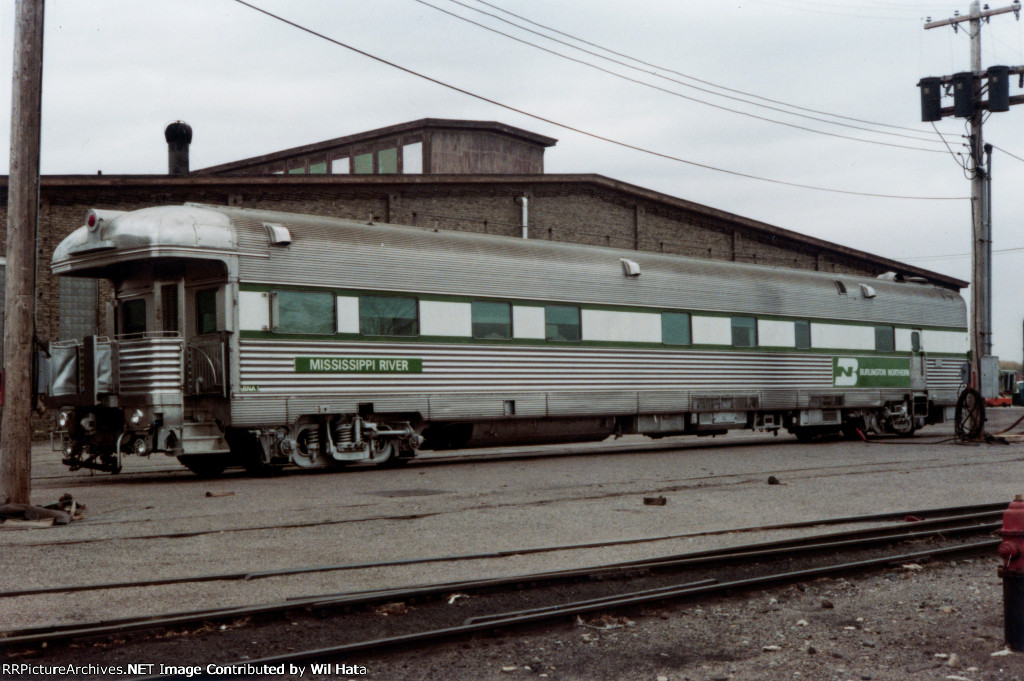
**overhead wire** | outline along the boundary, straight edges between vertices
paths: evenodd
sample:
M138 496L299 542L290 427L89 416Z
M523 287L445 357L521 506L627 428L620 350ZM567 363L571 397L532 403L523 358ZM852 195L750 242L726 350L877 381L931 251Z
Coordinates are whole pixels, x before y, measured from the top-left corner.
M612 76L619 78L675 96L718 109L768 122L819 134L857 141L920 151L941 153L940 149L927 149L843 135L798 125L727 107L660 87L601 67L590 62L560 53L537 44L509 34L437 6L425 0L412 0L418 3L475 26L561 58L595 69ZM581 52L648 75L708 94L793 116L880 135L895 136L930 143L942 143L935 139L872 129L837 121L832 121L815 116L794 112L701 87L600 54L521 26L501 17L466 4L458 0L448 0L452 3L510 25L522 30Z
M677 75L686 79L726 91L798 110L880 127L884 127L922 133L920 129L868 120L824 111L797 105L721 85L707 80L695 77L664 66L655 64L606 47L544 24L539 23L521 15L512 12L485 0L473 0L476 2L535 26L578 42L635 62L645 66Z
M488 97L478 94L377 56L290 20L243 0L232 0L239 4L301 31L403 72L459 93L521 115L567 130L621 147L665 159L737 177L741 177L780 185L846 195L882 198L914 200L963 200L969 197L898 195L855 191L824 187L768 178L738 171L725 169L671 155L590 132L577 127L520 109Z

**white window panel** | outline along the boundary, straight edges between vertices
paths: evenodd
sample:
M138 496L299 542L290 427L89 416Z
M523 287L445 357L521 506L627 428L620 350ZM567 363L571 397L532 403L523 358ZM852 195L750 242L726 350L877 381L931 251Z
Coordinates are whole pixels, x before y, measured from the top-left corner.
M582 314L582 340L589 341L636 342L661 343L661 319L660 314L595 310L583 309Z
M545 308L539 307L513 306L513 330L514 338L531 339L545 339Z
M849 325L821 323L811 323L811 332L812 348L828 348L854 350L875 350L875 331L873 326Z
M709 317L693 315L691 319L692 339L694 344L732 345L732 326L730 317Z
M758 345L768 347L781 347L794 348L796 344L795 325L793 321L762 320L758 320Z
M270 323L269 304L268 294L264 292L239 291L239 325L241 330L247 330L264 331L269 330Z
M963 331L951 331L929 330L926 329L922 331L922 350L927 353L929 352L952 353L966 353L969 348L969 340L967 332Z
M459 303L432 301L420 301L420 335L427 336L447 336L472 337L472 315L470 303Z
M338 296L336 301L337 309L337 332L342 333L356 334L360 333L359 312L359 301L358 297L346 296Z

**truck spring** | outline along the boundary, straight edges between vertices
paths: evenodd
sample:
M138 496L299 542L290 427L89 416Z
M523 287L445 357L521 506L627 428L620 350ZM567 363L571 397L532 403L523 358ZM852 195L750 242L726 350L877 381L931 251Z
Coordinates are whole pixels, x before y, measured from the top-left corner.
M320 448L320 427L314 427L306 431L306 451L311 457L315 457L319 454Z
M335 426L333 433L334 444L339 449L350 447L354 444L353 432L353 428L351 424L340 424L340 423Z

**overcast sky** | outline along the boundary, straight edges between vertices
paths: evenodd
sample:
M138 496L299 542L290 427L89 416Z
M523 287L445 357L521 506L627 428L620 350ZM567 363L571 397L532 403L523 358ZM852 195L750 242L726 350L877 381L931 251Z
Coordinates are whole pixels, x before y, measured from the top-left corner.
M693 1L489 0L493 8L472 0L251 0L255 4L359 50L541 118L547 122L453 91L291 27L231 0L48 0L46 10L42 151L43 174L166 173L165 124L181 118L194 127L191 165L199 168L424 117L496 120L559 139L545 156L548 173L595 173L968 280L970 276L970 205L967 200L907 199L855 196L750 179L627 149L560 127L557 123L698 164L784 182L852 192L919 197L968 197L970 186L956 160L920 118L918 79L969 69L969 43L966 30L923 29L925 18L942 19L969 5L909 0L774 0ZM994 242L995 254L994 346L1001 358L1021 361L1024 275L1024 162L997 150L994 159ZM1024 30L1012 13L993 17L982 31L983 65L1024 65ZM984 127L986 140L1024 160L1024 105L991 116ZM632 69L525 32L471 7L554 36L495 7L627 56L616 56L563 36L556 37L638 68ZM793 115L795 109L771 103L788 114L689 87L750 99L754 95L870 123L802 111L798 113L869 129L860 130ZM499 35L443 13L423 2L654 87L625 80ZM14 0L1 0L0 68L11 73ZM939 125L954 153L963 151L963 120L944 119ZM0 130L10 130L10 88L0 91ZM766 121L755 116L862 140L843 139ZM1013 79L1010 94L1024 94ZM718 85L748 94L726 93Z

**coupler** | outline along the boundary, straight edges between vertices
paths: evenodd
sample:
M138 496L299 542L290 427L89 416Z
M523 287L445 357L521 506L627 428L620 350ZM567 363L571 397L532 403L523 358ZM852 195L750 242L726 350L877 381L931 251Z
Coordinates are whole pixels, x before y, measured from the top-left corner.
M999 534L1004 538L998 549L1001 562L998 572L1003 581L1004 617L1005 644L1013 651L1020 652L1024 651L1024 497L1017 494L1003 515L1003 524Z

